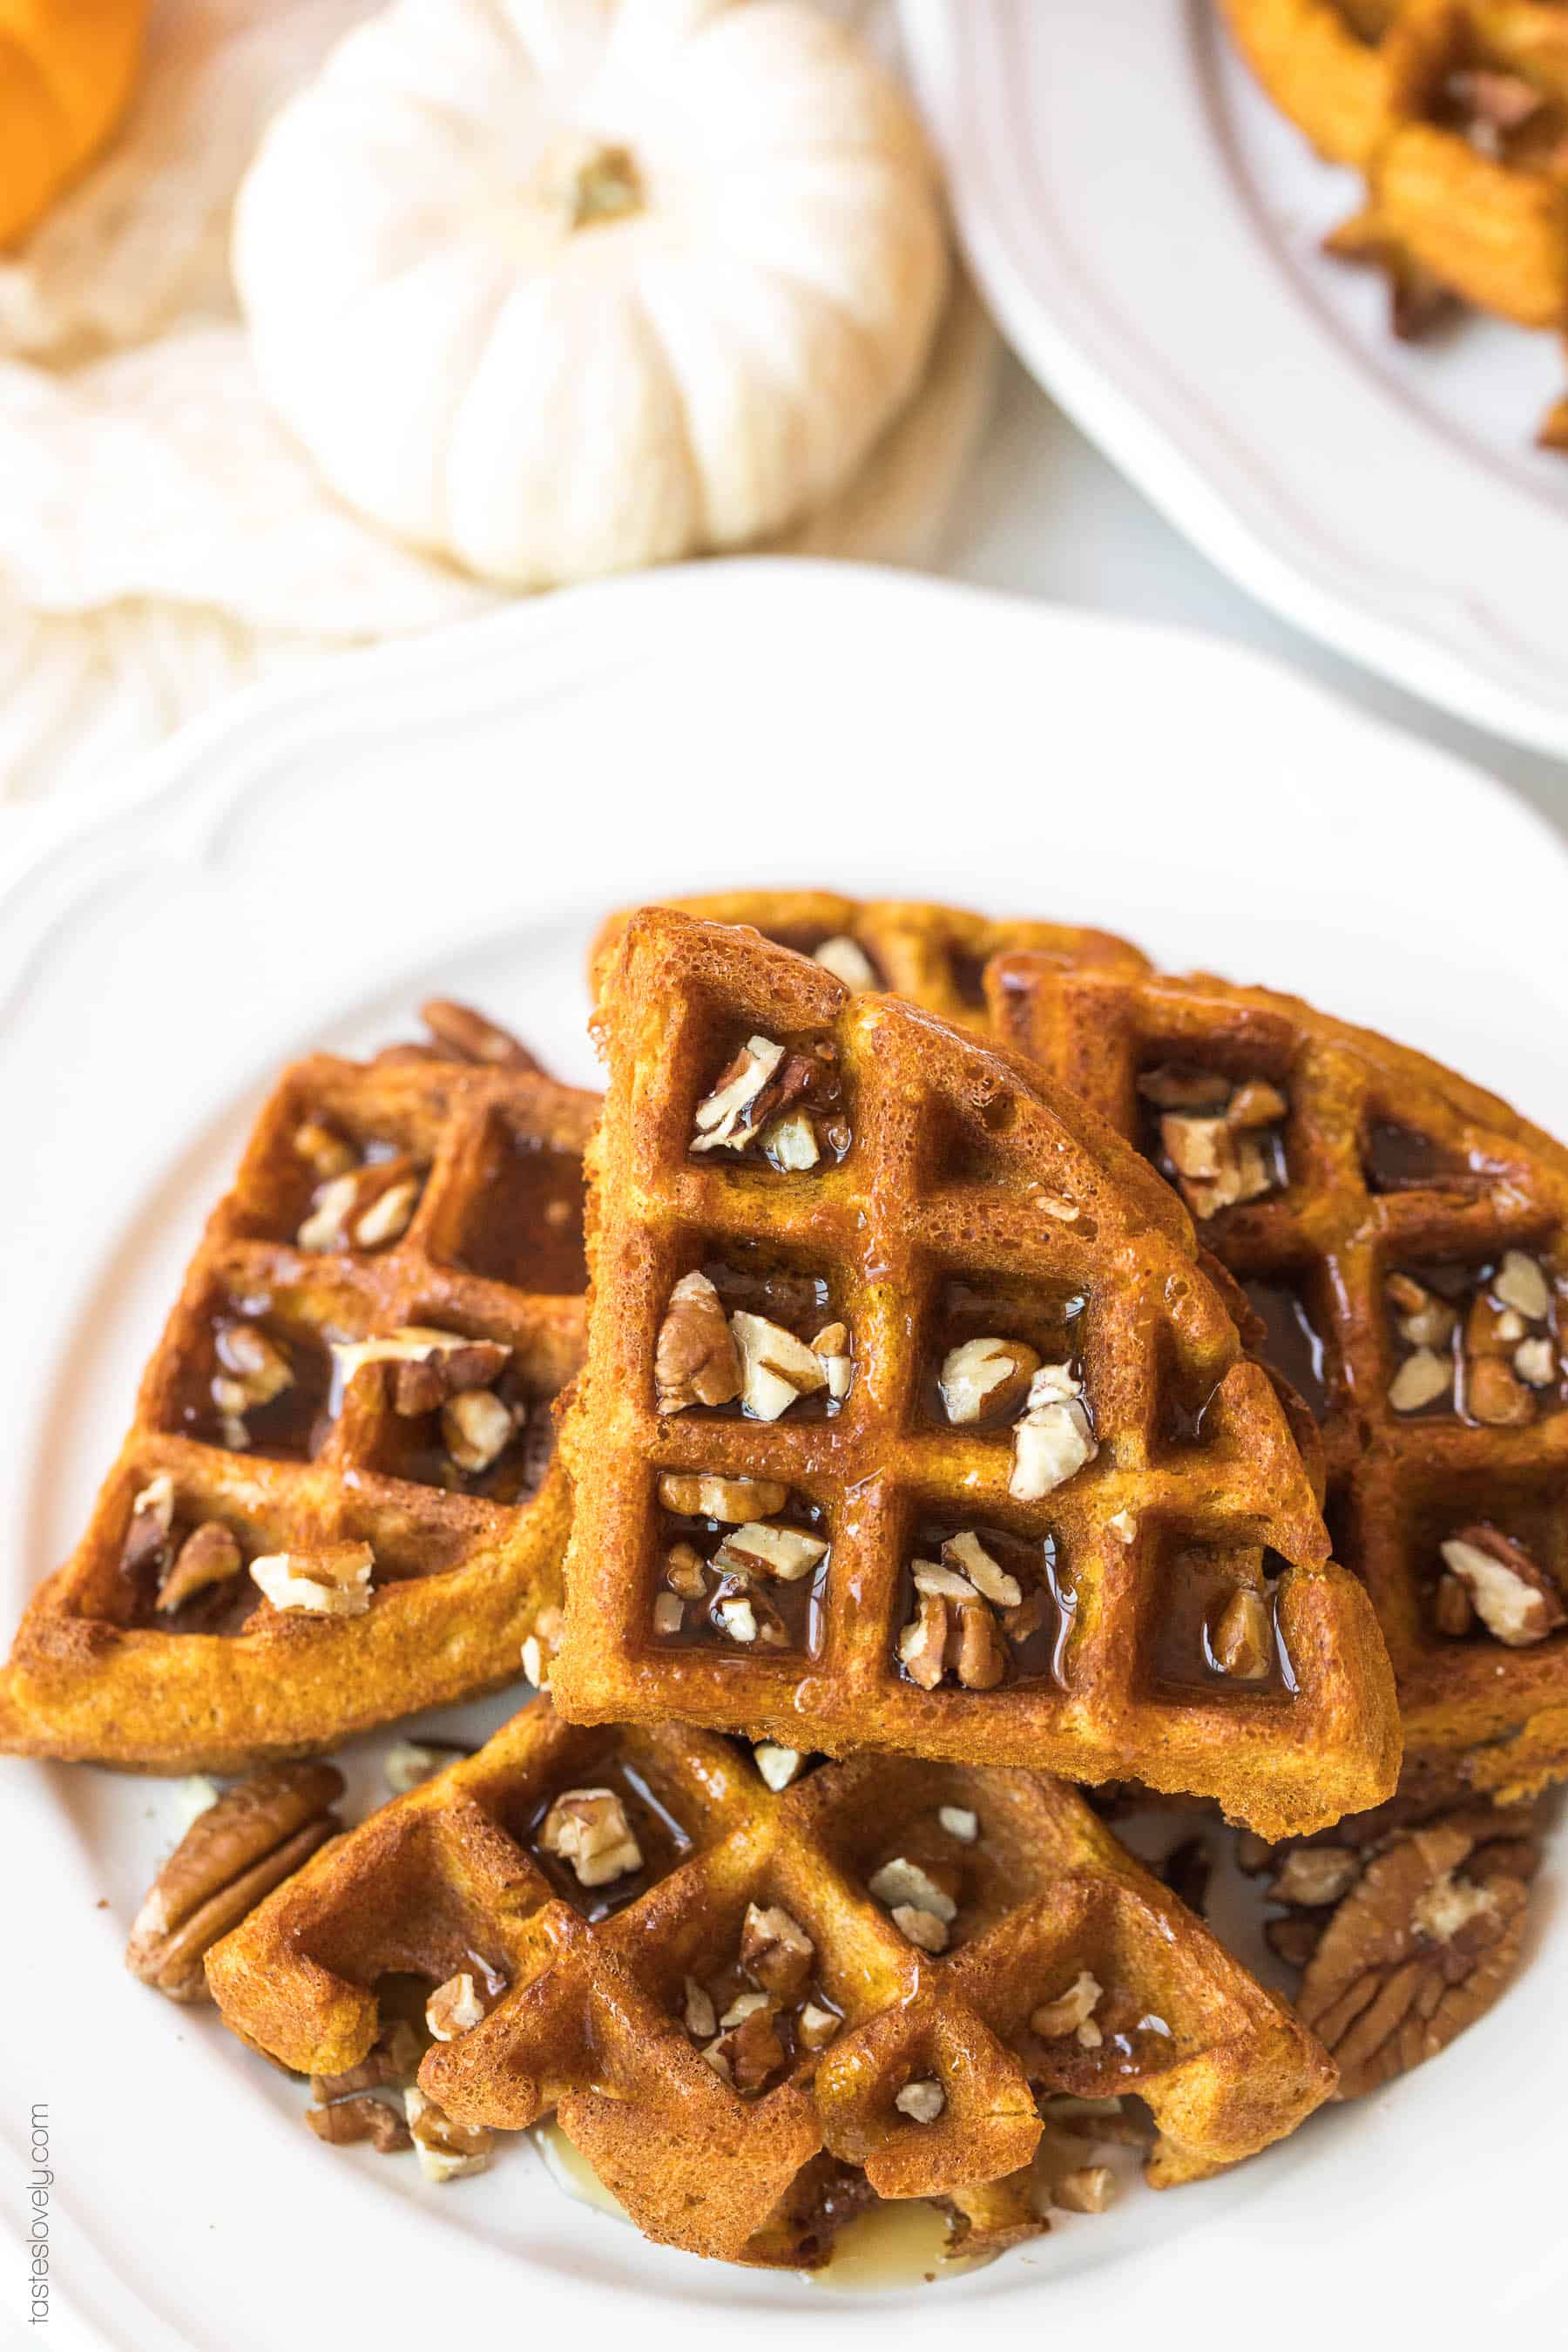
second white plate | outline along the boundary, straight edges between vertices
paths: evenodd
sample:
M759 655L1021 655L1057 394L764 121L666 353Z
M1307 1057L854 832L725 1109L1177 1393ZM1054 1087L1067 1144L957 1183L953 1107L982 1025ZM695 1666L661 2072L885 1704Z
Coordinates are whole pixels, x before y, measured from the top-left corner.
M908 46L921 98L946 153L969 256L1007 332L1043 383L1171 519L1254 594L1346 654L1480 726L1568 756L1568 462L1531 447L1536 424L1564 380L1562 345L1478 317L1439 341L1402 348L1388 335L1382 280L1322 257L1321 236L1358 205L1354 177L1321 164L1236 58L1211 0L901 0Z

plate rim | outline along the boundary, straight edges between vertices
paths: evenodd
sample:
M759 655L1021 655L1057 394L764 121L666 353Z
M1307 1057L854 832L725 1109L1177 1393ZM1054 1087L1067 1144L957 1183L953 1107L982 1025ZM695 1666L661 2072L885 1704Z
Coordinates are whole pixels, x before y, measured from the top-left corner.
M1154 374L1098 323L1047 236L1024 225L1016 194L1025 176L1010 123L981 122L972 87L982 69L1017 80L1019 28L1014 0L899 0L910 79L944 153L961 244L1012 345L1042 386L1177 530L1261 604L1358 665L1479 729L1557 757L1568 757L1568 698L1542 656L1534 692L1511 682L1501 661L1488 659L1484 631L1462 625L1467 610L1478 609L1472 583L1422 583L1432 602L1458 624L1459 644L1447 645L1400 612L1411 587L1387 572L1382 596L1352 592L1260 493L1250 499L1216 480L1213 437L1194 416L1179 425L1170 408L1161 415L1139 378ZM1360 551L1342 558L1341 573L1366 569ZM1219 27L1193 27L1189 38L1220 37ZM1195 0L1181 0L1181 17L1192 20Z

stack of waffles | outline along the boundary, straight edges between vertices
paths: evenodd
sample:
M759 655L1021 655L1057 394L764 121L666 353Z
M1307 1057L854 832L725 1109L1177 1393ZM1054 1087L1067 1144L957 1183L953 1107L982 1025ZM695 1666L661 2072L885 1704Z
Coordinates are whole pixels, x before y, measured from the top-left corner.
M0 1742L18 1753L230 1779L168 1860L132 1929L131 1966L311 2083L307 2119L321 2140L406 2149L447 2180L549 2117L648 2237L732 2263L816 2267L868 2207L928 2200L964 2254L989 2254L1109 2200L1124 2144L1160 2189L1219 2170L1442 2047L1503 1990L1519 1962L1541 1788L1568 1771L1568 1442L1561 1329L1568 1154L1489 1095L1400 1047L1265 991L1164 976L1107 933L802 892L697 901L612 918L592 957L605 1100L561 1087L482 1015L434 1003L426 1044L288 1072L202 1242L79 1552L33 1601L0 1686ZM329 1751L349 1735L525 1677L538 1694L477 1753L403 1739L387 1759L394 1799L345 1832ZM1201 1916L1212 1864L1253 1874L1258 1951Z

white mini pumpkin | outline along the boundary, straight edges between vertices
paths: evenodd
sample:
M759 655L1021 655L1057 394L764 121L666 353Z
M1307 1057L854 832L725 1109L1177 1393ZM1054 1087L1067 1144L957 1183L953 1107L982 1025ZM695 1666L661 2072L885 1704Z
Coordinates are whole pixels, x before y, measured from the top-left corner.
M949 265L937 175L917 121L898 86L849 33L796 0L400 0L348 37L270 126L240 193L235 226L234 270L266 394L340 495L385 530L500 583L526 590L753 541L812 513L844 488L918 383L942 308Z

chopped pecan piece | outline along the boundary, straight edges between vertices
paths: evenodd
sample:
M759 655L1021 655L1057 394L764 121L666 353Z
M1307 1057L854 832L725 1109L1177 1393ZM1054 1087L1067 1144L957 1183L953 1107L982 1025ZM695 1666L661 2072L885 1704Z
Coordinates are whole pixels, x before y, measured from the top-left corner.
M691 1150L703 1152L717 1148L740 1149L756 1135L761 1124L760 1105L785 1058L784 1046L763 1036L752 1035L721 1073L709 1095L696 1108Z
M939 1386L947 1420L956 1426L977 1423L984 1414L1009 1417L1024 1402L1041 1360L1036 1350L1023 1342L994 1337L981 1337L965 1341L947 1352L940 1370Z
M488 2167L494 2136L487 2127L461 2125L414 2086L405 2091L405 2116L422 2172L433 2181L443 2182L483 2170Z
M747 1412L763 1422L775 1421L800 1399L826 1387L827 1376L816 1349L773 1321L742 1310L730 1318L730 1328L740 1360L742 1376L742 1399Z
M740 1395L743 1380L736 1345L714 1284L698 1271L684 1275L673 1287L657 1341L655 1372L657 1410L662 1413L676 1413L698 1403L712 1407L731 1402Z
M403 2086L416 2077L424 2052L420 2038L407 2019L397 2019L383 2028L366 2058L354 2067L334 2076L311 2075L310 2084L311 2098L320 2105L379 2087Z
M218 1520L202 1522L184 1541L168 1570L159 1583L155 1605L159 1612L171 1614L199 1592L237 1577L244 1562L233 1533Z
M735 2016L735 2009L727 2013L725 2032L703 2053L712 2069L744 2095L760 2091L785 2063L787 2053L777 2031L773 2011L759 1995L754 2007L749 2005L732 2025L728 2021Z
M353 1616L364 1613L370 1606L374 1552L366 1543L342 1543L287 1553L261 1556L250 1562L250 1575L268 1601L279 1612L331 1616Z
M1057 2177L1050 2184L1051 2203L1064 2210L1088 2214L1103 2212L1113 2203L1119 2192L1116 2176L1109 2166L1100 2165L1077 2168Z
M1564 1623L1566 1614L1558 1588L1524 1548L1485 1521L1466 1527L1439 1547L1449 1576L1458 1580L1487 1630L1507 1647L1525 1647L1540 1642Z
M1509 1363L1496 1357L1484 1356L1469 1360L1466 1370L1465 1407L1474 1420L1487 1426L1520 1426L1534 1419L1535 1401L1529 1386L1517 1379Z
M1014 1459L1008 1491L1016 1500L1039 1500L1072 1477L1080 1467L1094 1460L1099 1451L1079 1381L1068 1365L1044 1365L1036 1370L1028 1387L1025 1411L1014 1429Z
M471 1973L466 1970L458 1972L434 1990L426 2006L426 2023L433 2038L441 2042L450 2042L482 2023L489 2011Z
M780 1906L763 1907L753 1902L747 1906L740 1948L740 1967L765 1991L783 2000L795 2000L805 1990L816 1955L814 1943L795 1918Z
M1232 1594L1215 1622L1211 1643L1215 1663L1226 1675L1239 1680L1260 1680L1268 1677L1273 1655L1273 1623L1266 1596L1246 1586Z
M1339 2098L1355 2097L1436 2054L1489 2008L1510 1979L1518 1961L1530 1876L1539 1857L1529 1811L1475 1807L1440 1817L1390 1839L1333 1915L1308 1967L1296 2005L1304 2021L1321 2037L1340 2063Z
M538 1833L541 1848L568 1864L584 1887L603 1885L642 1867L643 1856L620 1795L609 1788L586 1788L564 1791L552 1805Z
M658 1481L658 1497L665 1508L679 1516L710 1517L732 1526L769 1518L784 1507L788 1489L779 1481L726 1477L719 1473L705 1472L693 1474L667 1473Z
M182 2002L206 2000L205 1953L335 1833L341 1825L329 1809L345 1785L334 1767L317 1762L271 1767L234 1786L197 1817L161 1871L132 1924L125 1963L138 1979Z
M944 2111L946 2105L945 2094L940 2083L933 2077L909 2081L895 2095L894 2105L898 2111L918 2124L928 2125L936 2122Z
M406 2151L414 2143L405 2120L391 2105L366 2093L306 2109L305 2122L319 2139L329 2145L353 2145L370 2140L380 2154Z
M721 1572L748 1577L761 1576L783 1583L795 1582L821 1561L829 1548L826 1540L788 1525L772 1526L758 1522L746 1522L727 1536L713 1555L712 1566Z
M1047 2041L1079 2032L1091 2020L1103 1994L1103 1989L1090 1970L1081 1970L1068 1988L1032 2011L1029 2021L1032 2032Z
M539 1073L542 1066L516 1036L465 1003L447 1000L430 1000L420 1007L420 1016L434 1041L454 1059L528 1073Z
M753 1759L760 1775L770 1789L777 1792L789 1786L798 1775L805 1759L803 1752L771 1742L763 1742L753 1748Z
M825 940L814 951L813 960L840 981L853 993L869 992L878 987L877 975L865 951L854 939L845 933Z
M491 1468L512 1440L518 1424L514 1412L489 1389L475 1388L452 1397L441 1409L441 1432L447 1453L459 1470L476 1476Z

